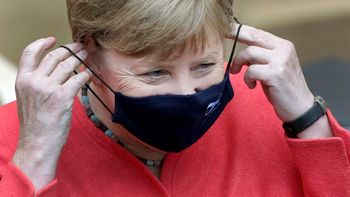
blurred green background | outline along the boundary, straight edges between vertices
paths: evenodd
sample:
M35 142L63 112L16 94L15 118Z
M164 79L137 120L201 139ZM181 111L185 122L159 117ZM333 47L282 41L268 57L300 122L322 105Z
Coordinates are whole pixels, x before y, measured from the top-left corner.
M291 41L295 44L301 63L306 64L330 57L344 60L350 63L350 0L287 0L283 1L277 0L235 0L235 12L242 23L263 29ZM58 45L64 44L70 42L71 38L66 14L65 1L52 1L38 0L34 1L12 0L0 0L0 59L4 59L8 61L0 63L0 72L3 74L9 70L8 64L12 64L16 67L20 54L24 47L32 41L41 37L53 36L57 37ZM13 87L11 84L14 78L12 73L4 76L11 76L10 85L5 84L5 79L1 75L0 82L0 89L8 88L10 92L8 93L1 90L0 94L13 94Z

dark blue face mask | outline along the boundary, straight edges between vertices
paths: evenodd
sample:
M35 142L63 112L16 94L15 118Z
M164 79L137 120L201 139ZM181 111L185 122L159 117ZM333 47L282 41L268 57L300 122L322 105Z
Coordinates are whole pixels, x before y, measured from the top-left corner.
M189 147L202 137L218 118L228 103L233 97L234 93L229 78L229 71L237 41L236 39L234 43L230 58L228 63L223 81L206 89L191 95L159 95L143 97L131 97L115 91L91 70L89 66L73 53L69 48L62 46L71 52L77 58L105 85L115 94L115 109L114 114L86 83L87 87L106 108L112 114L112 121L120 124L126 128L129 132L143 142L157 149L167 152L179 152ZM240 24L237 34L237 37L241 28Z

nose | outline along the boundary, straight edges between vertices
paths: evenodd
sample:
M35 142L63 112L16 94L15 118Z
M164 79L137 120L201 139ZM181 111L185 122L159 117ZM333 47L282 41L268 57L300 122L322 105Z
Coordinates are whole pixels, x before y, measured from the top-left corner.
M177 92L179 93L177 94L184 95L189 95L194 94L200 91L201 89L199 87L195 87L189 83L185 84L184 84L180 86L179 87Z
M198 80L191 77L188 77L188 75L180 75L180 77L173 81L176 88L175 88L176 93L174 94L183 95L189 95L194 94L202 90L203 87L202 86L203 81Z

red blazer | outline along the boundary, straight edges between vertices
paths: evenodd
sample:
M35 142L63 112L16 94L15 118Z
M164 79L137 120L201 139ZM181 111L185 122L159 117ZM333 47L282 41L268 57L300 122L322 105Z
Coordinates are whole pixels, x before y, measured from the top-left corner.
M76 99L74 106L71 131L59 161L55 180L35 194L40 197L55 196L94 196L170 196L174 197L205 196L300 196L341 197L350 196L350 168L349 164L350 142L350 134L338 124L330 112L327 113L335 137L324 139L309 140L291 139L285 137L281 124L264 95L260 86L254 90L249 90L244 83L241 75L234 75L231 79L235 92L235 96L215 123L205 135L195 144L181 153L171 153L166 156L159 180L153 176L143 164L131 154L115 143L97 129L87 116L80 102ZM15 151L18 140L19 123L17 118L16 103L12 103L0 108L0 196L34 196L34 188L31 182L11 161Z

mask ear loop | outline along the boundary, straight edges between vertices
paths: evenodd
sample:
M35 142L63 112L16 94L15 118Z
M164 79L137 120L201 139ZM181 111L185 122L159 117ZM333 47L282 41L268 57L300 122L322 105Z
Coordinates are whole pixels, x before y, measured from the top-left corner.
M67 50L81 62L95 77L105 85L108 89L114 93L114 90L98 76L83 60L75 54L72 50L65 46L59 46L66 49ZM99 97L92 89L88 84L85 84L86 88L91 91L91 92L100 102L111 114L113 114L112 110L110 110L107 106ZM78 74L74 69L73 73L77 75Z
M229 72L230 68L232 64L233 56L235 52L236 47L238 40L241 29L243 25L240 23L236 17L234 17L235 22L239 24L238 30L237 31L236 38L234 42L232 50L230 56L229 60L227 65L226 72Z

